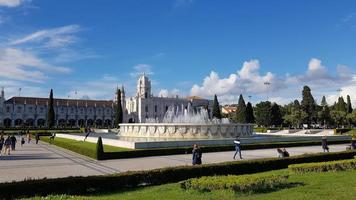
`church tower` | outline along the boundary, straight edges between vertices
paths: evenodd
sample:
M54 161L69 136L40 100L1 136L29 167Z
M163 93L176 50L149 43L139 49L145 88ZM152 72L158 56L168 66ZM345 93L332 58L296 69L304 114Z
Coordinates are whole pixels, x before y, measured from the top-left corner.
M137 97L142 98L149 98L151 95L151 82L145 74L142 74L138 80L137 87Z

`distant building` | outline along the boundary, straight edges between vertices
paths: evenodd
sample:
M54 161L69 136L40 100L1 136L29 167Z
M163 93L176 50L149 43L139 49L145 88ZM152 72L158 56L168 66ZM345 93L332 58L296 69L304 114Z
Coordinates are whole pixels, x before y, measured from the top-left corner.
M237 109L237 107L235 106L223 106L222 109L222 113L225 114L235 113Z
M154 119L157 121L162 121L163 117L170 106L180 109L185 108L190 104L193 109L207 108L210 112L212 109L212 100L208 100L195 96L185 98L171 97L156 97L151 94L151 82L145 74L138 79L136 95L133 97L126 98L124 89L122 86L121 101L124 111L124 123L143 123L150 119ZM63 126L80 127L86 126L107 127L112 127L114 121L115 101L111 100L94 100L72 99L58 99L54 98L55 125L59 127ZM47 126L47 120L48 98L26 97L13 97L7 100L5 98L5 93L3 88L0 97L0 127L33 126Z

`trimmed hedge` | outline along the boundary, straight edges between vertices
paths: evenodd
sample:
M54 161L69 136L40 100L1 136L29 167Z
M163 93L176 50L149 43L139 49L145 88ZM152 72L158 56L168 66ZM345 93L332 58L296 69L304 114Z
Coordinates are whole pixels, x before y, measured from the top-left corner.
M204 176L225 175L233 175L248 174L287 168L290 164L330 161L335 160L351 159L356 155L356 151L344 151L346 152L328 153L310 154L285 158L274 158L229 162L214 164L210 164L195 166L185 166L165 168L145 171L128 172L103 176L73 177L51 179L27 180L19 182L5 183L0 183L1 198L7 199L39 195L60 194L86 194L98 192L105 192L116 191L122 189L132 188L144 185L159 185L173 182L177 182L191 178L196 178Z
M269 175L253 174L251 175L245 175L239 176L235 175L221 176L213 176L197 178L189 179L180 183L181 188L186 189L192 189L204 192L209 192L213 190L230 190L234 192L256 193L261 192L273 191L287 185L288 175Z
M334 134L343 134L348 132L352 130L352 128L337 128L335 129L334 130Z
M192 147L179 147L177 148L169 148L147 149L138 149L130 151L112 152L104 152L102 160L112 159L133 158L139 157L158 156L192 153ZM321 145L321 141L301 141L297 142L280 142L268 143L248 144L242 145L241 148L243 150L264 149L269 148L280 148L293 147L308 146ZM236 149L232 143L231 145L217 146L205 146L201 147L203 153L214 152L229 151L233 151ZM342 144L349 143L351 140L342 140L338 141L328 141L329 144Z
M350 160L332 161L326 162L312 163L300 164L296 164L288 166L289 169L294 172L299 173L321 172L334 171L342 171L356 169L356 160L352 159Z

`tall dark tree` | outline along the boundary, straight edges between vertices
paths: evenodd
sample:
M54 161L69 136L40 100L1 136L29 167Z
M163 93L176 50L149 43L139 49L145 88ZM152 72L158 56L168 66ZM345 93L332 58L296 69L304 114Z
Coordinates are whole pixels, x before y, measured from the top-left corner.
M119 124L123 122L123 113L121 101L121 90L119 89L118 88L116 93L117 95L117 99L116 97L117 101L115 107L115 127L119 127Z
M249 123L255 123L255 120L253 108L251 103L249 102L248 101L246 108L246 122Z
M346 114L347 110L347 104L345 102L343 97L339 97L338 100L336 107L336 110L341 112L345 112Z
M280 107L277 103L273 103L271 108L270 115L271 121L271 125L278 126L280 126L283 122L282 114L281 111Z
M330 109L329 108L328 104L327 104L325 96L323 96L321 103L321 109L318 113L318 119L319 123L323 125L324 126L329 126L331 121Z
M214 95L212 115L213 118L221 119L222 118L221 115L220 106L216 95Z
M55 114L53 104L54 104L53 99L53 90L51 89L49 97L48 107L47 110L48 108L47 119L47 124L48 128L50 128L54 127L55 123Z
M310 89L308 86L304 86L303 88L302 95L302 100L301 105L302 109L306 114L307 117L306 117L304 121L306 122L309 127L316 117L316 105Z
M255 118L257 125L261 126L268 127L271 125L271 102L267 101L263 102L261 102L257 104L256 103L255 112Z
M236 121L240 123L246 123L246 105L244 100L242 94L240 94L238 104L236 111Z
M353 110L350 97L351 96L347 95L347 111L348 115L350 112L351 114Z

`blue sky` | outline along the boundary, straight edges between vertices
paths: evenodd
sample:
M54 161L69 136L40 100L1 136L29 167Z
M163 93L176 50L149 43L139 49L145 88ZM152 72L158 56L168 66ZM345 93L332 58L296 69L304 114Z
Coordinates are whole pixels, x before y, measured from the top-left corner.
M93 99L112 99L116 85L124 84L129 96L134 94L137 75L145 71L153 81L153 94L167 96L178 94L182 96L197 95L209 98L214 94L218 94L220 100L225 103L235 103L240 92L252 98L248 99L254 102L267 99L281 103L287 103L301 96L301 87L306 84L311 86L314 95L318 101L322 95L326 95L331 104L339 95L351 94L356 101L356 36L356 3L352 1L317 0L309 1L274 1L248 0L244 1L230 0L223 1L209 0L90 0L63 0L59 1L37 0L0 0L0 86L4 86L8 97L18 94L18 88L22 87L21 96L48 96L48 89L53 88L57 97L81 97L86 95ZM271 82L269 86L262 83Z

